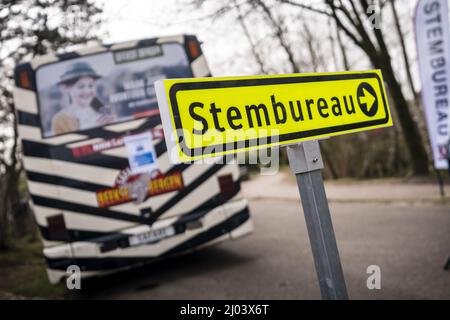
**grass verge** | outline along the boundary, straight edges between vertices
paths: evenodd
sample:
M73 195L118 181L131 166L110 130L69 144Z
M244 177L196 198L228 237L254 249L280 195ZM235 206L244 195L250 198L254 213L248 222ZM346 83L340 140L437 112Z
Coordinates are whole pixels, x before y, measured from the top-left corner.
M40 241L26 237L15 242L13 248L4 252L0 252L0 299L62 299L66 297L67 291L63 285L54 285L50 284L47 277L45 261L42 252L42 245Z

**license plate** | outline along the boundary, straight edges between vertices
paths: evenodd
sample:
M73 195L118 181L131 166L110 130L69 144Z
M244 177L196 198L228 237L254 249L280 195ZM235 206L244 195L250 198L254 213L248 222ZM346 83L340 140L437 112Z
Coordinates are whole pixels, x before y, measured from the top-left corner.
M165 238L171 237L171 236L175 235L175 230L173 226L163 228L154 230L140 234L134 235L129 237L129 242L130 246L134 246L156 242Z

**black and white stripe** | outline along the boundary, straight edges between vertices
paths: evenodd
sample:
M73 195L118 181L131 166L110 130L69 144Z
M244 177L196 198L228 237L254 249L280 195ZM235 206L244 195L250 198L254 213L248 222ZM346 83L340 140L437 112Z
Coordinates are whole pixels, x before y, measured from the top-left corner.
M85 48L71 53L38 57L28 64L19 66L16 71L26 70L33 73L31 88L20 88L17 74L14 94L19 132L23 147L23 159L36 220L41 232L45 247L44 252L49 265L49 277L53 281L59 277L58 270L65 270L68 264L78 263L88 270L95 271L114 268L159 258L221 238L225 233L237 228L244 224L249 224L246 201L240 200L240 194L233 195L236 200L234 205L228 204L226 209L221 209L224 200L220 193L217 175L232 174L234 182L239 183L239 171L237 165L215 164L170 164L164 139L154 139L161 171L165 173L182 172L185 189L147 198L142 204L125 203L108 208L99 208L96 202L96 191L113 187L118 174L129 165L125 147L106 150L84 157L74 158L72 148L116 138L161 126L160 117L145 118L48 138L42 138L34 74L37 69L46 64L112 50L119 50L164 43L177 42L186 47L191 36L174 36ZM181 233L170 239L146 246L127 248L118 247L107 254L99 251L102 243L126 238L131 234L148 231L165 225L175 225ZM47 217L63 213L67 229L67 237L59 238L52 235L47 224ZM195 58L188 56L193 76L198 77L210 76L210 72L203 54ZM204 226L201 230L193 231L183 229L186 220L193 217L203 222ZM150 216L142 215L141 210L152 210Z

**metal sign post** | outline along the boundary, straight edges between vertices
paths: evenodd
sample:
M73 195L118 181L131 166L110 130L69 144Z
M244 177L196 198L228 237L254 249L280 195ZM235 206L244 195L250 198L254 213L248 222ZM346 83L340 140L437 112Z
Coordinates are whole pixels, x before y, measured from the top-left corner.
M317 140L313 140L294 145L287 146L287 150L290 167L292 171L296 176L310 241L321 293L323 299L332 300L343 300L348 299L347 291L339 255L324 187L321 171L323 164L319 144Z

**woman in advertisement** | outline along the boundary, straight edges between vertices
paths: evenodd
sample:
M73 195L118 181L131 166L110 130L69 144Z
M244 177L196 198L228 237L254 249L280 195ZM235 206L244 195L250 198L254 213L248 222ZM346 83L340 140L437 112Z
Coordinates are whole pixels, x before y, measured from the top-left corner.
M96 96L96 80L101 77L87 62L77 62L69 65L58 83L68 96L69 106L56 113L52 120L52 130L54 134L58 134L92 128L114 122L117 117L112 113L111 109L103 105Z

